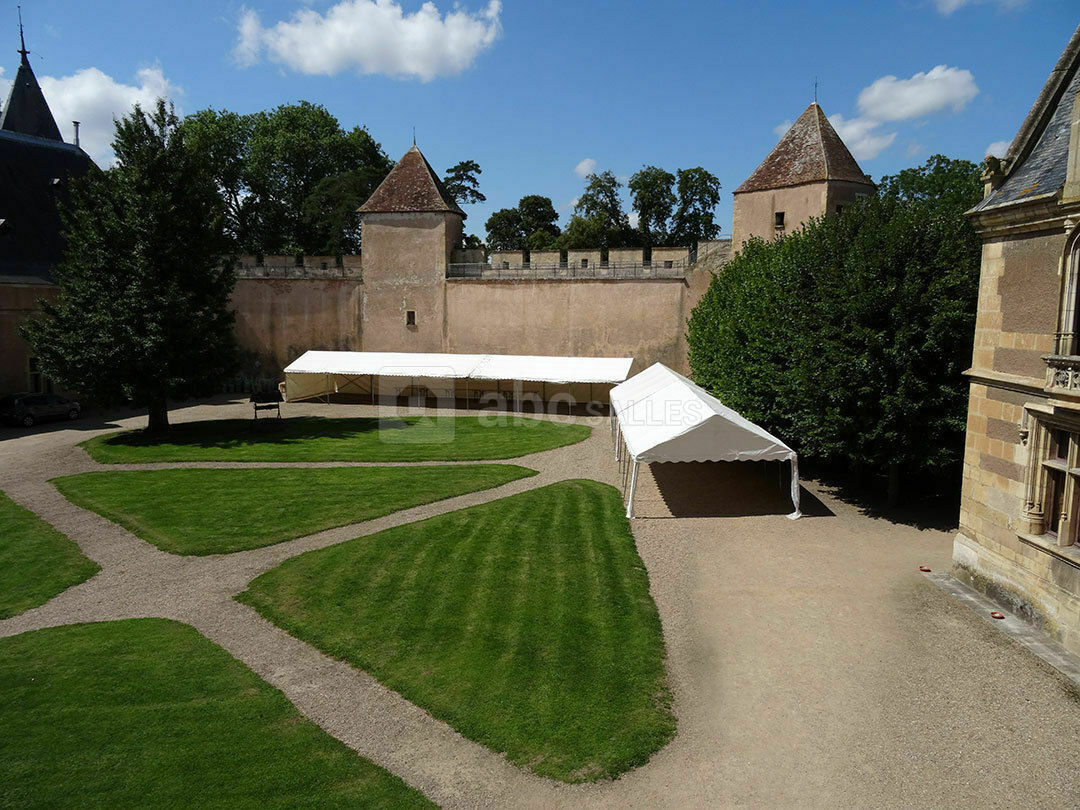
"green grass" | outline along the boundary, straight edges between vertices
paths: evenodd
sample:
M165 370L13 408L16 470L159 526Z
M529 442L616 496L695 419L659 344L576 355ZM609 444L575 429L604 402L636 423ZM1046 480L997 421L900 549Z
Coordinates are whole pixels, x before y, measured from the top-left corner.
M76 544L30 511L21 507L0 492L0 619L8 618L26 610L43 604L69 587L84 582L100 570L98 565L83 555Z
M162 619L141 619L50 628L0 640L0 789L0 807L255 807L426 807L432 804L396 777L362 757L303 717L286 698L237 660L186 625Z
M577 443L590 436L590 426L533 419L503 413L464 417L409 417L398 419L287 418L278 429L255 431L252 421L237 419L176 423L164 437L150 436L140 431L113 433L93 438L81 444L96 461L104 463L132 463L197 461L392 461L401 462L438 460L459 461L506 459Z
M556 484L300 555L255 579L238 598L297 637L365 671L464 734L541 775L572 782L611 777L643 763L672 738L675 728L663 664L664 648L659 618L617 489L581 479Z
M220 469L167 469L147 471L106 471L85 473L53 479L54 486L72 502L117 523L162 550L182 555L209 555L257 548L330 528L376 518L399 510L496 486L537 474L532 469L506 464L448 466Z

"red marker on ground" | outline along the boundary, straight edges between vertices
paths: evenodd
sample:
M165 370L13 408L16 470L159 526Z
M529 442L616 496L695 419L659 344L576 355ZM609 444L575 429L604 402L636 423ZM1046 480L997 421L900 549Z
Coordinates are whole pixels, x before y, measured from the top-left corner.
M926 573L931 572L931 568L927 566L923 565L920 565L918 571Z
M990 613L990 616L995 619L1003 619L1005 618L1004 614L1000 612L995 611Z

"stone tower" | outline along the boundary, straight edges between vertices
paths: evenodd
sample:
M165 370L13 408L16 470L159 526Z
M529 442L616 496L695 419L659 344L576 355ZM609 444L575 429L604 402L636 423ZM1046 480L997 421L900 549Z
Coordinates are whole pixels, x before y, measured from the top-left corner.
M393 351L422 352L441 351L444 345L445 313L445 272L453 251L460 248L465 214L448 193L428 162L414 143L359 211L362 217L362 256L364 291L363 324L363 348L367 351Z
M734 192L733 210L732 249L737 252L749 238L758 237L767 240L793 231L810 218L838 212L858 198L875 192L875 185L863 172L817 103L812 102L760 165Z

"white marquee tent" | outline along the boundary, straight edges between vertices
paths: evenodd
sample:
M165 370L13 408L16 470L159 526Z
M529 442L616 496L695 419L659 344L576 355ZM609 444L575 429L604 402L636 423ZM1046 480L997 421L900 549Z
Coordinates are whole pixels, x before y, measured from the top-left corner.
M795 509L788 517L795 520L800 516L797 454L777 438L725 405L702 388L662 364L658 363L611 389L611 426L616 449L616 459L620 461L624 446L633 464L627 507L627 517L632 519L639 463L706 461L791 461L791 496Z
M286 401L294 401L341 393L375 394L376 380L380 377L447 380L523 381L566 385L577 384L598 384L613 385L626 380L633 362L632 358L567 357L476 354L325 351L307 351L285 369Z

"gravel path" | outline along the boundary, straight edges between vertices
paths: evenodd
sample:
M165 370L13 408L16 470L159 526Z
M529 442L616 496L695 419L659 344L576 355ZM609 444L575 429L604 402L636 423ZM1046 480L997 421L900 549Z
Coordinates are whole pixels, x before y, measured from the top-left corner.
M138 417L97 426L58 426L30 434L0 431L0 489L68 535L104 570L40 607L0 623L0 637L65 623L148 616L170 617L191 624L279 689L307 716L363 755L396 773L443 806L671 806L733 805L866 806L1016 805L1073 806L1080 802L1080 700L1068 681L921 578L918 564L948 570L952 537L873 519L817 490L817 516L790 523L780 485L752 465L665 465L642 475L634 532L663 621L679 734L651 762L613 782L569 787L534 776L459 734L356 669L328 658L232 599L252 578L298 553L565 479L584 477L621 485L619 471L611 458L606 419L596 419L593 437L580 444L507 461L539 470L535 477L264 548L214 557L180 557L161 552L120 527L69 503L47 482L51 477L96 469L155 469L165 467L346 466L333 464L170 464L98 465L74 444L95 433L143 423ZM249 405L220 403L174 410L173 421L248 416ZM288 415L371 415L369 406L288 405Z

